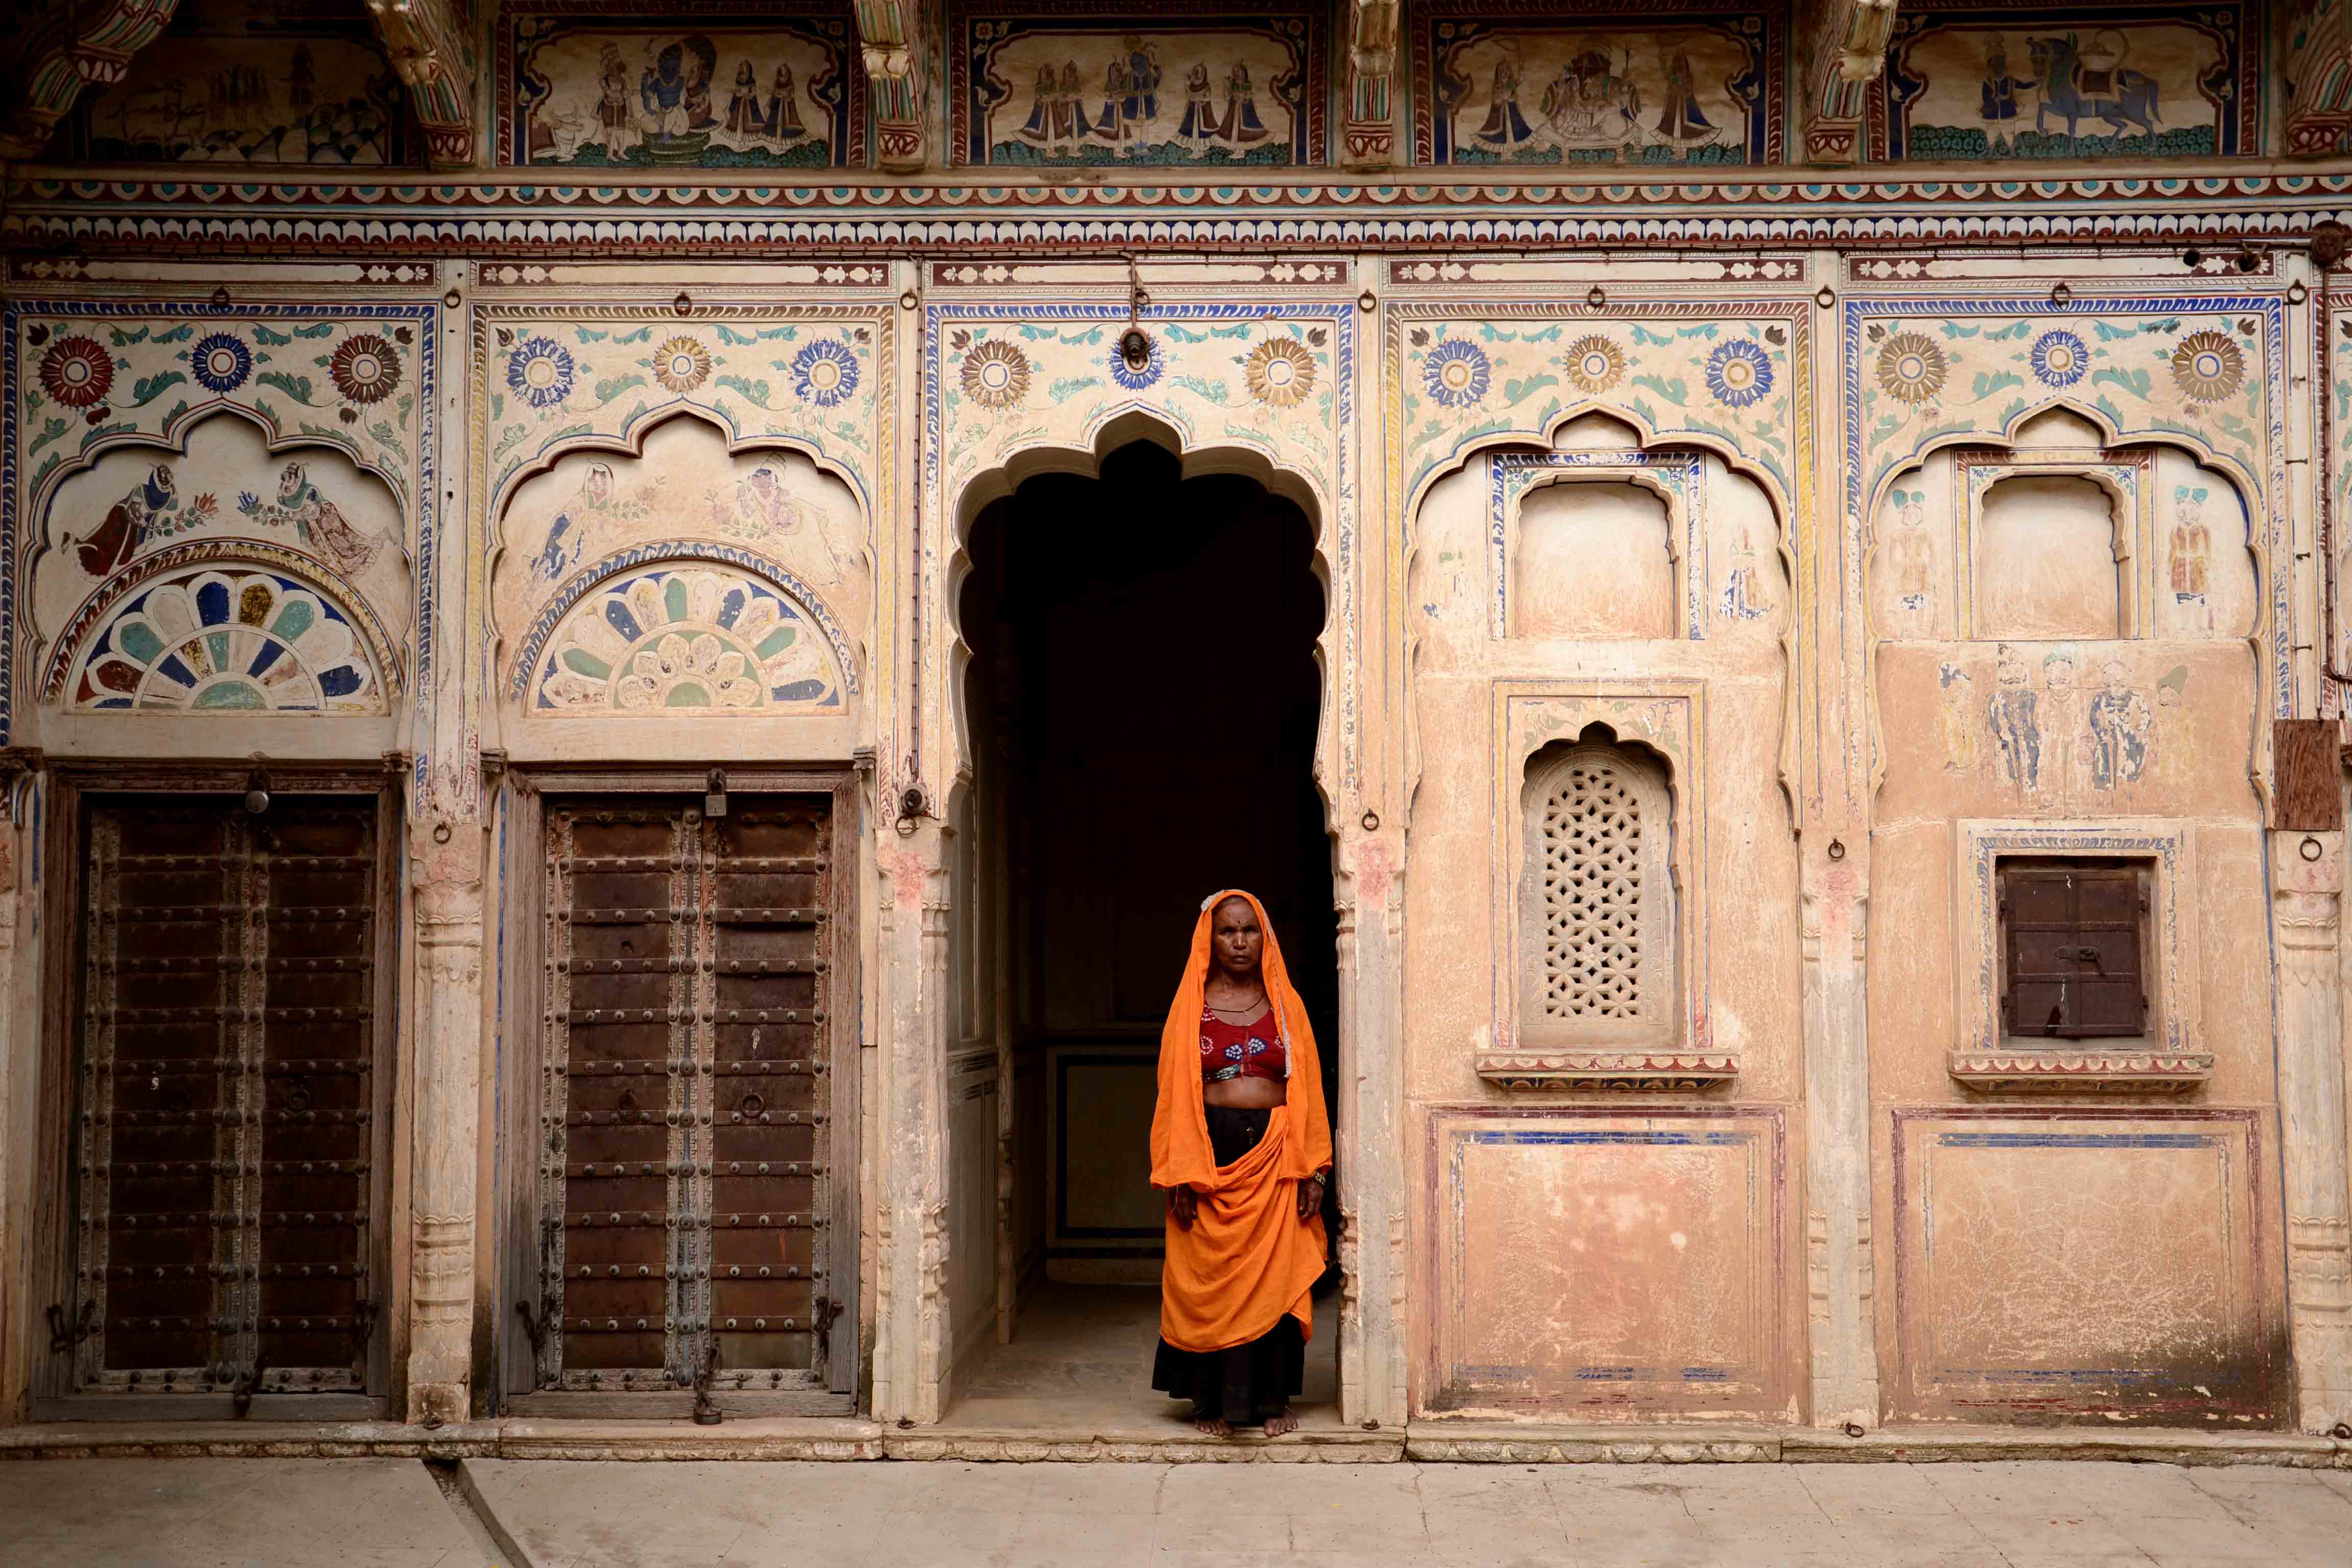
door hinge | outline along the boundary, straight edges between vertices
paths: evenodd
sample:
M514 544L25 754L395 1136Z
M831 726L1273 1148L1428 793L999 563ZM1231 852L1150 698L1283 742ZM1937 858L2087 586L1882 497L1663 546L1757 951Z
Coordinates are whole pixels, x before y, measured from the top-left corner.
M815 1358L820 1363L829 1362L829 1335L831 1327L844 1310L839 1302L821 1294L814 1301L814 1312L813 1325Z
M95 1336L98 1331L95 1317L97 1303L93 1298L84 1301L78 1318L70 1318L63 1304L52 1304L47 1308L47 1318L51 1332L49 1348L53 1353L70 1353L82 1342Z
M698 1426L715 1426L722 1423L722 1414L712 1394L719 1349L715 1337L708 1346L701 1369L694 1381L694 1402L692 1420Z
M535 1360L543 1355L545 1343L556 1322L555 1308L551 1301L542 1301L536 1315L526 1301L518 1300L514 1306L520 1318Z

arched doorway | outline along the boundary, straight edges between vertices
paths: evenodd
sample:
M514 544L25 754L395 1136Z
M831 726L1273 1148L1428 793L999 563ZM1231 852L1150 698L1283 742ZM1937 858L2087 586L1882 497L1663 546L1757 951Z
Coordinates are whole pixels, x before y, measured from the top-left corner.
M951 805L958 1004L950 1032L951 1422L1006 1426L1135 1425L1182 1416L1188 1407L1148 1387L1158 1312L1162 1200L1149 1185L1148 1142L1159 1034L1202 898L1222 886L1247 886L1265 900L1318 1032L1328 1096L1337 1061L1337 968L1329 845L1313 773L1321 680L1315 648L1326 611L1308 517L1298 505L1239 475L1182 476L1178 458L1145 441L1106 456L1097 477L1039 474L982 510L971 528L957 618L971 658L961 680L972 774ZM1310 1414L1335 1402L1334 1321L1320 1310L1300 1405Z

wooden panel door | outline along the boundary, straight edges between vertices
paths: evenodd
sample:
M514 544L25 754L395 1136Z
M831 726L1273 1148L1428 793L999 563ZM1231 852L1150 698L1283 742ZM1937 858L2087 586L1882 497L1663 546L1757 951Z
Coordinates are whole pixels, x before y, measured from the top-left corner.
M379 1291L370 1271L378 849L374 802L280 799L258 815L232 801L97 805L88 816L75 1177L79 1318L51 1325L73 1343L75 1392L156 1394L346 1393L362 1390Z
M830 807L827 801L740 802L731 815L711 819L697 805L662 800L551 805L546 813L546 1002L541 1111L540 1308L523 1307L540 1389L611 1394L702 1388L753 1393L824 1390L833 1303L825 1244L832 1197L826 1159Z

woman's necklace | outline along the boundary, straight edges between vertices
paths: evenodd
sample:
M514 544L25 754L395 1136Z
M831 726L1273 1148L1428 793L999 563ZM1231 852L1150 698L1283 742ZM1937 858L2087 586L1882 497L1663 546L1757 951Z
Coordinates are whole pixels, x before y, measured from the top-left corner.
M1227 1021L1245 1021L1269 1004L1267 998L1262 992L1259 996L1247 1005L1238 1007L1219 1007L1213 1004L1203 1003L1208 1011L1220 1015L1239 1014L1244 1016L1242 1019Z

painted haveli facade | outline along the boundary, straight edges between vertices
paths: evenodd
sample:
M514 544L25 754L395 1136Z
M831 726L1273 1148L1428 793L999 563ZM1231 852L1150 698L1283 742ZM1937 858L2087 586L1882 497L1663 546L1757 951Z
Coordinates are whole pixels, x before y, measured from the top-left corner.
M2347 1163L2341 721L2352 647L2339 605L2352 342L2352 23L2336 5L1869 0L1550 5L1542 1L719 4L94 0L18 7L7 69L0 694L10 819L0 839L0 1417L14 1425L186 1419L611 1422L688 1413L940 1422L1031 1275L1149 1263L1152 1195L1086 1191L1090 1117L1130 1131L1147 1011L1072 1057L1019 969L1047 852L1007 784L1023 679L972 611L1003 519L1139 440L1184 484L1251 481L1311 536L1317 790L1337 1135L1339 1414L1359 1436L1517 1420L1863 1429L2010 1423L2352 1436L2352 1177ZM1152 795L1148 755L1087 854L1116 864L1191 810ZM1117 496L1052 536L1066 555L1143 550ZM1192 657L1187 644L1101 676L1109 705Z

